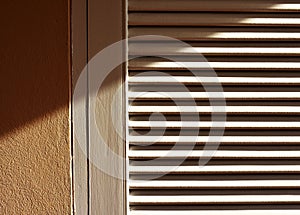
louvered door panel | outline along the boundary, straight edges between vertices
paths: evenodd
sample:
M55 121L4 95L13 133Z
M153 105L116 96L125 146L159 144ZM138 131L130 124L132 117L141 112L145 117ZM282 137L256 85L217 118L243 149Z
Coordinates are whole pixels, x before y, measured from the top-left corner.
M169 36L184 41L193 47L179 49L150 37L146 39L129 43L129 56L150 55L131 60L128 64L128 138L129 178L128 187L129 215L260 215L295 215L300 213L300 44L300 0L226 0L128 0L128 36L153 35ZM224 135L216 152L207 150L204 146L217 144L208 136L225 126ZM223 98L227 99L225 109L213 109L208 99L216 101ZM197 72L197 79L181 64L164 59L170 56ZM228 120L224 123L212 118L212 114L226 114ZM199 158L212 155L212 159L204 166L199 168ZM219 83L223 86L224 93L220 96L212 87ZM212 66L218 77L217 82L207 71ZM151 71L162 71L170 76L153 75ZM199 52L205 56L208 62L199 62ZM190 153L191 145L195 140L196 144ZM178 160L184 160L178 167ZM205 93L208 89L212 90L209 94ZM164 117L153 114L162 113ZM187 93L182 84L190 91ZM159 52L160 57L154 57Z

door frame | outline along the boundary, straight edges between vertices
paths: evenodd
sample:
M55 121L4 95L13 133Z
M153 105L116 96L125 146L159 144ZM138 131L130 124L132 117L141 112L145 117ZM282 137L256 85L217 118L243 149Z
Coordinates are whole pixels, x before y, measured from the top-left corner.
M126 38L127 34L127 0L73 0L71 4L71 25L72 47L72 92L74 92L79 77L84 80L85 84L81 104L86 108L86 112L82 117L84 118L82 128L78 134L78 130L74 131L74 113L76 102L72 98L72 179L73 195L72 200L73 210L73 214L84 215L97 214L126 215L128 210L126 197L127 193L126 180L117 179L108 175L100 170L94 164L90 154L93 149L91 142L91 135L89 125L89 79L89 70L88 63L97 53L113 43ZM124 139L117 137L118 133L106 128L114 128L117 124L118 130L126 134L125 118L125 106L124 95L125 89L121 89L121 101L117 104L120 108L118 112L121 117L110 120L104 119L105 121L104 132L109 135L108 145L116 152L124 157L126 156L126 144ZM111 105L111 97L120 87L124 83L126 71L126 64L122 64L114 70L113 74L109 75L104 92L104 96L99 95L99 108L100 116L110 116L109 109L103 107ZM76 135L82 136L84 141L79 144ZM81 149L83 144L86 149Z

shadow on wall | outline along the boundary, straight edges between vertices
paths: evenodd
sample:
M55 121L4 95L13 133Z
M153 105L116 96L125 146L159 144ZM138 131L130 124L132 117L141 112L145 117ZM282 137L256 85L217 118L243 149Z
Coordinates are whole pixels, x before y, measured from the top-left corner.
M56 1L41 2L37 1L6 1L1 4L1 26L2 28L0 36L1 40L0 65L0 136L13 131L26 124L50 113L62 107L68 108L70 75L69 60L68 13L68 2L63 0L60 4Z
M68 20L66 20L67 11L63 11L67 7L56 8L57 3L52 1L41 3L37 1L27 2L18 2L17 7L14 1L10 1L1 5L3 19L1 19L3 29L0 38L2 42L0 56L0 117L1 121L0 126L0 136L9 133L22 126L48 114L62 107L68 108L70 96L69 88L70 86L70 65L66 62L69 62L70 53L68 41L69 37L68 32ZM220 21L222 26L245 26L270 24L276 26L280 26L280 21L276 18L268 17L265 13L261 17L254 13L252 18L251 14L234 17L227 17L223 20L219 17L210 17L210 24L217 26ZM249 4L247 7L260 11L276 10L292 11L300 8L298 3L294 0L285 1L281 0L269 0L254 4ZM237 4L233 5L227 5L219 4L214 6L210 1L202 4L203 9L209 11L228 10L233 7L241 7L240 1L232 0ZM159 5L151 3L153 1L133 1L129 6L133 10L155 7L162 8L166 7L162 1ZM202 32L201 35L208 38L217 36L218 32L213 31L208 33ZM157 20L158 22L162 21L162 26L165 21L171 25L176 23L172 23L172 14L170 14L170 20ZM187 18L192 26L197 25L197 20ZM297 25L297 20L291 20L291 25ZM133 29L132 36L139 35ZM145 23L142 17L139 22ZM166 6L171 7L173 5L176 9L176 4ZM176 32L172 35L167 35L176 37ZM132 25L139 25L138 22ZM200 20L201 24L205 20Z

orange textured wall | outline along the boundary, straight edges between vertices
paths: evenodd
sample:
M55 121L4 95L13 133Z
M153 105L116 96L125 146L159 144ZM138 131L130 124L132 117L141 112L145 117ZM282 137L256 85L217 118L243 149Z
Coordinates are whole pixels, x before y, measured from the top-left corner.
M69 27L69 0L52 0L48 1L34 0L2 0L0 8L1 19L0 48L0 215L15 214L54 214L52 215L71 214L70 151L70 116L69 112L70 88L70 50Z

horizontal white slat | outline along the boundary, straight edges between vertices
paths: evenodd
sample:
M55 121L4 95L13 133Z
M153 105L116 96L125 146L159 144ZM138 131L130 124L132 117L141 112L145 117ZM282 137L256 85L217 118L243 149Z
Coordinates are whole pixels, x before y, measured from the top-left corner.
M245 128L249 129L254 128L300 128L300 122L282 122L284 121L275 122L249 121L231 121L221 122L213 121L215 122L209 121L129 121L127 125L131 128L212 128L210 127L219 128Z
M128 92L129 99L134 100L146 99L148 100L171 99L194 99L198 100L205 99L261 99L270 99L274 100L283 99L289 99L296 100L300 99L300 92Z
M219 166L129 166L129 171L132 173L162 173L164 174L169 172L179 174L200 174L204 173L208 174L215 173L229 174L233 173L238 174L247 173L245 174L252 173L286 173L284 174L291 173L300 173L300 165L221 165Z
M129 213L132 215L298 215L300 214L300 210L187 210L138 210L134 211L134 210Z
M146 136L140 135L142 136L129 136L128 138L130 142L149 143L153 143L157 142L161 143L174 142L178 143L193 142L216 142L218 141L224 143L255 143L259 142L268 143L288 143L299 142L300 144L300 136L220 136L222 137L216 136Z
M255 70L272 69L277 69L275 70L284 69L300 69L300 62L157 62L149 61L138 60L129 62L129 69L133 70L148 69L178 69L212 69L210 68L219 69L251 69Z
M167 158L199 158L210 157L217 158L261 158L259 159L267 158L272 158L276 159L285 158L300 158L300 151L246 151L230 150L232 151L226 150L217 150L213 151L209 150L194 150L190 151L184 150L131 150L127 153L130 159L135 159L140 158L144 159L160 157Z
M269 7L271 9L286 10L300 10L300 4L298 3L278 3L280 4L275 4Z
M211 189L215 188L220 189L226 189L230 188L234 189L239 188L245 189L250 188L274 188L272 189L281 188L300 188L300 180L248 180L216 181L195 181L185 180L187 181L181 180L149 180L145 181L139 180L129 180L129 185L130 189L194 189L192 188L199 189Z
M273 12L298 12L300 9L300 3L296 0L283 1L281 0L253 0L249 1L233 0L209 0L196 0L198 1L190 0L184 0L186 1L178 0L159 0L161 1L153 0L129 0L129 11L182 11L188 11L211 12Z
M222 196L224 195L219 196L215 195L197 196L177 195L179 196L129 196L130 203L139 204L181 204L179 203L186 204L203 204L226 203L231 203L235 204L247 203L251 204L260 203L300 203L300 195L230 195Z
M259 84L263 85L268 84L276 85L281 84L300 84L300 78L292 77L288 78L258 77L210 77L180 76L133 76L128 78L129 85L130 84L170 84L168 83L174 84L178 83L189 84L210 83L233 84ZM300 54L300 49L299 52Z
M130 13L128 18L129 20L129 25L134 26L199 26L255 26L281 26L279 25L288 26L300 26L300 21L298 13L294 15L278 14L265 14L253 13L255 14L228 13L224 14L220 13L154 13Z
M152 43L148 44L148 43L137 44L129 43L129 55L140 55L144 56L145 55L153 56L160 55L158 56L165 55L193 56L194 55L199 56L200 53L204 55L261 55L265 56L274 55L300 55L300 48L296 47L236 47L183 47L178 44L171 45L162 43L163 44Z
M139 36L144 35L162 35L174 38L181 40L198 41L205 40L217 41L232 40L251 40L274 41L278 40L283 41L300 41L300 33L291 31L293 30L284 29L269 31L264 30L257 28L250 28L246 29L240 28L230 28L226 27L226 29L222 28L208 28L196 27L192 28L184 27L186 28L174 27L131 27L129 30L129 37ZM148 38L148 40L154 40L152 39Z
M292 114L300 113L300 108L297 106L212 106L157 106L134 106L130 105L128 109L129 113L152 113L156 112L163 113L213 113L211 112L218 113L218 112L223 113L225 110L227 114L233 113L279 113L283 114L284 113L288 113Z

